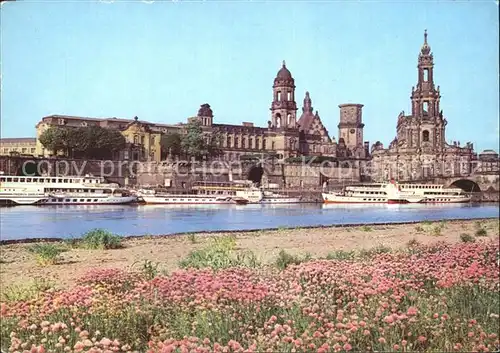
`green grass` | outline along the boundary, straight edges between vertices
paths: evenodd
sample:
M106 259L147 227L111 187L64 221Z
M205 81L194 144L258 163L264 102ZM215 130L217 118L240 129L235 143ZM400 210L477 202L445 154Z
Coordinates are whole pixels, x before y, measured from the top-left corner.
M460 236L461 241L465 243L470 242L475 242L475 238L472 236L466 233L462 233Z
M44 266L57 264L60 259L60 254L68 250L64 247L58 244L44 243L38 243L40 244L35 244L28 247L27 246L27 250L31 253L35 255L36 260L38 264Z
M414 238L409 241L408 240L407 247L409 248L413 248L421 245L421 243L416 239Z
M437 224L439 225L435 225L432 229L432 235L436 236L440 236L442 235L442 231L444 227L443 228L443 224Z
M78 243L84 248L89 249L102 249L102 250L123 248L122 239L120 236L115 235L110 232L103 229L93 229L84 234L81 238Z
M311 261L312 257L310 254L306 254L306 255L302 257L295 255L290 254L286 252L286 251L282 249L279 253L278 256L275 261L275 265L278 269L283 270L287 268L288 266L293 265L297 265L303 262Z
M362 231L367 232L371 232L373 230L372 227L365 225L366 226L362 226L361 229Z
M336 251L328 253L327 257L325 258L328 260L350 260L354 259L356 255L355 251L336 250Z
M374 256L380 254L391 252L391 248L388 247L383 245L378 245L378 246L368 249L361 249L359 252L359 256L362 258L369 258Z
M35 279L31 282L26 282L21 285L10 285L3 288L0 292L0 297L1 301L9 302L26 301L38 298L40 294L54 287L54 282L41 278L39 279Z
M201 249L190 252L186 258L182 259L179 263L179 267L184 268L194 268L198 269L205 268L210 268L217 270L232 267L252 267L252 268L260 266L260 263L256 255L252 251L247 251L239 253L235 253L236 247L236 236L225 236L223 237L217 237L212 239L210 244Z
M140 266L139 268L141 272L146 280L151 280L155 278L159 273L158 266L159 268L159 263L153 263L152 261L148 260L144 260ZM131 266L134 267L140 263L141 262L137 261Z

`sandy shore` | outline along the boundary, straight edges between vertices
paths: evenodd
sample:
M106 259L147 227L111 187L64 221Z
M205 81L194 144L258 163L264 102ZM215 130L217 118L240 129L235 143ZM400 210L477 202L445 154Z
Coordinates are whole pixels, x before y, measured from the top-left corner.
M124 240L124 248L112 250L95 250L73 249L63 253L59 264L43 267L37 264L33 255L25 249L31 244L12 244L0 246L0 289L12 285L25 285L39 278L51 280L63 287L71 285L76 279L90 268L96 267L129 269L134 266L138 268L146 260L159 264L159 270L173 271L178 267L178 262L191 251L206 246L212 236L236 235L237 251L252 250L263 263L272 263L282 249L297 255L309 253L314 257L323 257L336 250L368 249L381 245L393 248L405 247L410 240L415 239L423 245L439 241L454 243L459 242L461 233L474 235L477 228L476 221L447 221L442 224L441 235L436 235L433 229L441 223L437 222L430 224L426 223L361 227L341 227L302 229L265 230L257 232L251 232L196 234L194 244L192 236L156 237L133 238ZM499 240L499 224L497 219L479 221L487 231L487 237L477 237L476 242L491 239Z

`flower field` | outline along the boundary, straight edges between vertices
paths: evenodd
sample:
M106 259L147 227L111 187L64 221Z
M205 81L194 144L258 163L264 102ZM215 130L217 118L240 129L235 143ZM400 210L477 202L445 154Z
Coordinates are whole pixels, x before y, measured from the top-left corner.
M232 267L216 271L211 269L183 269L167 275L146 276L142 273L115 269L95 269L79 279L76 286L65 290L45 290L32 298L1 302L1 349L6 352L266 352L417 351L496 351L499 345L499 244L492 242L474 242L451 245L443 243L424 246L418 245L404 250L336 260L311 260L288 266L282 270L268 266Z

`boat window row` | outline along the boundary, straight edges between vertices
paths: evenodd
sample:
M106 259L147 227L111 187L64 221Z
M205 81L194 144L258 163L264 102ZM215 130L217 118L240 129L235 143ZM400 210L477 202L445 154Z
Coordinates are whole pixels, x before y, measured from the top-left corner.
M386 199L378 198L363 198L363 201L386 201Z
M65 199L64 198L64 202L68 203L69 202L98 202L98 199ZM59 203L63 202L63 200L61 199L57 199L53 198L55 199L50 199L49 202L54 203Z
M442 186L440 185L424 185L412 184L408 184L406 185L402 185L402 188L405 189L442 189Z
M424 192L424 195L444 195L451 196L449 195L458 196L461 194L458 192Z
M80 183L99 184L101 180L97 179L92 179L58 178L36 177L0 177L0 182L8 182L31 183Z
M359 194L364 194L368 195L366 194L375 195L386 195L386 192L384 191L352 191Z
M62 192L83 193L98 193L111 194L113 190L107 189L95 189L91 188L81 189L77 189L57 188L46 188L44 189L48 192L53 192L57 193Z

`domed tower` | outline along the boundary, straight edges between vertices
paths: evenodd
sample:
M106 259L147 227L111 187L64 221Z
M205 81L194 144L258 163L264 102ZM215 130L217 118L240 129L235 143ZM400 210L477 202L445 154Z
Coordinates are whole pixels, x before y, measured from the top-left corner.
M212 126L213 122L213 112L209 104L205 103L206 104L202 104L198 112L197 116L200 120L203 126Z
M296 127L296 114L297 108L294 95L295 89L294 80L290 72L286 67L285 61L283 61L282 67L279 71L274 81L273 90L273 102L270 110L272 115L271 120L273 127L280 129L292 129Z

